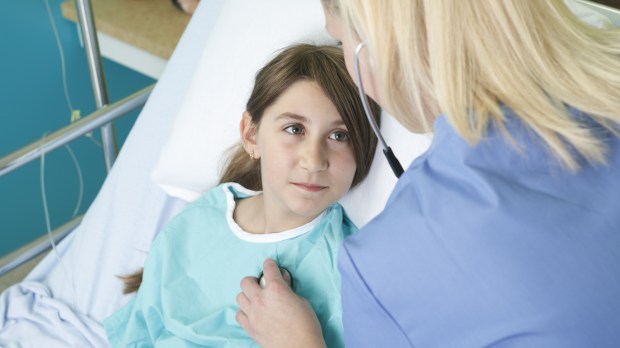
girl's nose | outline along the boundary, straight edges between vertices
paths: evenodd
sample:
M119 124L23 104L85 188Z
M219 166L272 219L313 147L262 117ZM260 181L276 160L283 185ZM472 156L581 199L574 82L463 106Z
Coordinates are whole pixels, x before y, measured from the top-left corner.
M326 170L329 166L329 162L325 153L324 147L322 143L318 141L308 141L308 144L301 149L300 160L300 166L304 169L311 173L318 172Z

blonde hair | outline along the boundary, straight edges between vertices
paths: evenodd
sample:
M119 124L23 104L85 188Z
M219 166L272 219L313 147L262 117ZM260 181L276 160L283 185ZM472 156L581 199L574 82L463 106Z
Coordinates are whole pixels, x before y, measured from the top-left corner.
M431 121L441 112L461 136L472 144L483 138L491 123L505 132L506 119L501 105L509 107L524 124L534 131L563 165L573 171L580 169L579 156L591 163L604 163L606 147L603 139L597 138L591 125L571 115L569 107L580 110L617 136L620 119L620 29L597 29L586 26L568 10L562 0L480 0L472 1L449 0L323 0L327 8L342 19L349 31L367 44L374 64L374 72L383 106L412 132L421 124L425 131L431 131Z

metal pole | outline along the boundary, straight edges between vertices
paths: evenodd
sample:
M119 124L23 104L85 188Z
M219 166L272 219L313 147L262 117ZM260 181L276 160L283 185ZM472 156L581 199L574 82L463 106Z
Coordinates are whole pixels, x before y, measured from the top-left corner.
M8 173L40 157L42 153L47 153L83 135L111 122L115 119L131 111L144 105L155 85L152 85L102 109L100 109L85 117L64 127L45 137L45 139L38 140L4 157L0 158L0 176Z
M0 264L0 276L5 274L20 266L44 252L48 250L52 247L50 242L48 239L40 242L16 256L6 256L6 263L4 262L5 258L2 259L2 264ZM54 243L57 244L76 228L78 227L84 216L80 215L51 232Z
M90 0L76 0L76 7L85 47L92 82L96 105L98 109L105 107L109 102L104 72L98 42L92 9ZM112 124L107 124L101 127L101 132L105 163L107 171L109 172L116 158L118 151L114 129Z

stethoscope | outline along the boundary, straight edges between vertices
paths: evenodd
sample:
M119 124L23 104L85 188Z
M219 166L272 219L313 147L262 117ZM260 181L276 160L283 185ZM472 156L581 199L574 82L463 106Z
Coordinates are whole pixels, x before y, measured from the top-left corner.
M354 67L360 99L361 99L366 116L371 125L372 128L383 148L383 152L392 170L397 178L398 178L402 175L404 171L400 163L382 136L373 116L363 87L359 65L359 55L361 50L365 47L365 43L363 42L356 47L354 58ZM280 271L284 280L291 289L293 289L293 278L290 272L285 267L280 267ZM261 288L265 288L266 282L261 271L258 281Z
M359 55L361 50L365 47L365 43L361 42L355 49L354 62L354 67L360 99L361 99L366 116L371 125L372 128L383 148L383 152L392 170L398 179L404 171L400 163L387 144L381 134L370 109L366 94L365 94L362 82L359 64Z
M292 290L293 288L293 278L291 274L287 269L283 267L279 267L280 271L285 282ZM258 277L258 282L260 287L264 289L266 286L266 281L263 275L262 271Z

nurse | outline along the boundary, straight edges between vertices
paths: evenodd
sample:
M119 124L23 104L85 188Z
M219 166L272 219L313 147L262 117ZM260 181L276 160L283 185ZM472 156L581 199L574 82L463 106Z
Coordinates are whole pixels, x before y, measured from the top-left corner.
M373 0L323 0L328 33L342 43L349 70L353 74L356 47L364 43L359 56L365 90L411 132L434 132L431 148L402 174L383 212L356 234L345 241L339 253L345 335L347 347L611 347L620 342L620 107L620 31L589 28L570 13L562 0ZM263 347L325 347L316 318L308 303L287 288L274 262L268 259L263 267L267 286L261 289L254 277L243 278L237 321Z

